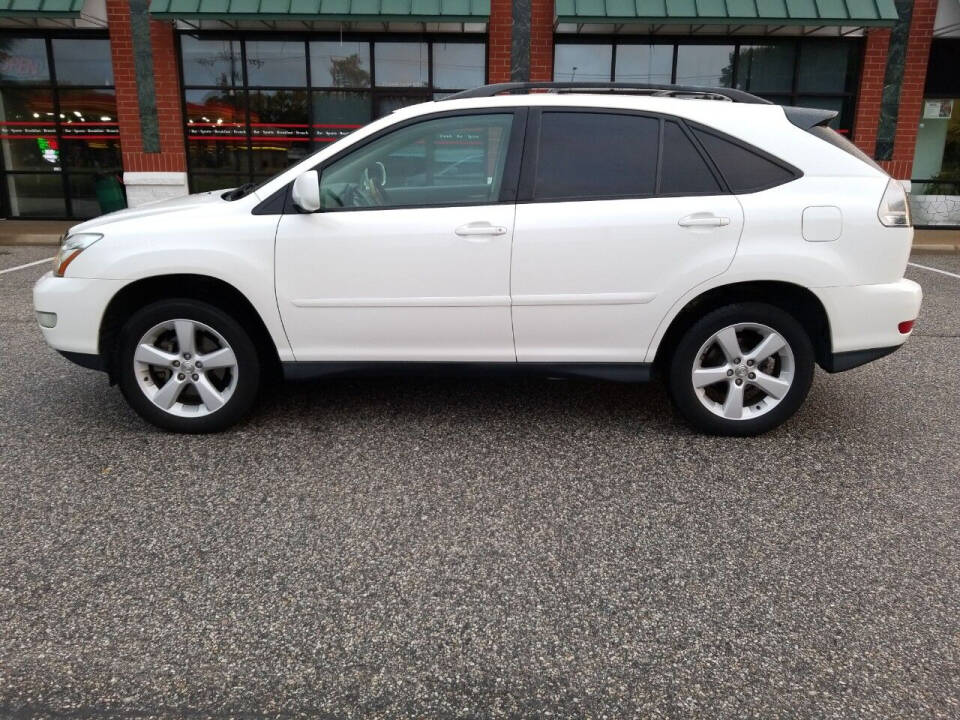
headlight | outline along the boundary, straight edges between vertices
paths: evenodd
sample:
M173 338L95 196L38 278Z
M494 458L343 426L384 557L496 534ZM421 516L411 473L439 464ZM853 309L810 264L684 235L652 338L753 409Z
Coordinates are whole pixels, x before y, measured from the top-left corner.
M62 241L58 252L54 259L54 274L59 277L63 277L66 269L73 260L84 250L103 237L101 234L91 233L77 233L79 234L69 235Z

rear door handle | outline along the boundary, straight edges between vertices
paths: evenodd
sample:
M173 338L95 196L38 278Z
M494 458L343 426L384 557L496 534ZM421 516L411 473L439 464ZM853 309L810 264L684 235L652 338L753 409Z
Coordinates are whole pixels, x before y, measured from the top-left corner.
M507 228L503 226L495 226L485 222L476 222L459 226L455 230L455 234L462 237L489 236L500 236L507 234Z
M712 215L696 214L683 217L678 221L678 225L682 227L716 227L729 225L730 221L729 218Z

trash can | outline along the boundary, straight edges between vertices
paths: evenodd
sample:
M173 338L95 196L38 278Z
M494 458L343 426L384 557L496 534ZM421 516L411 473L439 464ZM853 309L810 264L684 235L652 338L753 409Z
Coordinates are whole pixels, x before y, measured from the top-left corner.
M101 212L103 214L126 208L127 206L123 185L116 175L104 175L96 177L95 184L95 191Z

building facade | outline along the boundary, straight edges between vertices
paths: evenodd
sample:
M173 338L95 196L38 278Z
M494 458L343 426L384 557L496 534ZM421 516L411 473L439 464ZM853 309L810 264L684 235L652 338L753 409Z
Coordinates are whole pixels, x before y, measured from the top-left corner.
M920 224L960 226L960 0L403 0L0 0L0 145L3 157L0 211L5 218L85 218L114 208L119 200L133 206L152 200L262 180L371 120L404 105L431 100L487 82L600 80L737 87L781 103L837 109L834 125L897 178L911 182L912 200Z

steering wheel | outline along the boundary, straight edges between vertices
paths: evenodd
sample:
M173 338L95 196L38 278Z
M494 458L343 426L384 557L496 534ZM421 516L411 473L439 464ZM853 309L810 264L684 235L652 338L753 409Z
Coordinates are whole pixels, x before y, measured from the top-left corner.
M386 204L385 189L387 178L386 168L382 162L378 161L363 170L361 185L361 194L373 201L369 204L381 206Z

